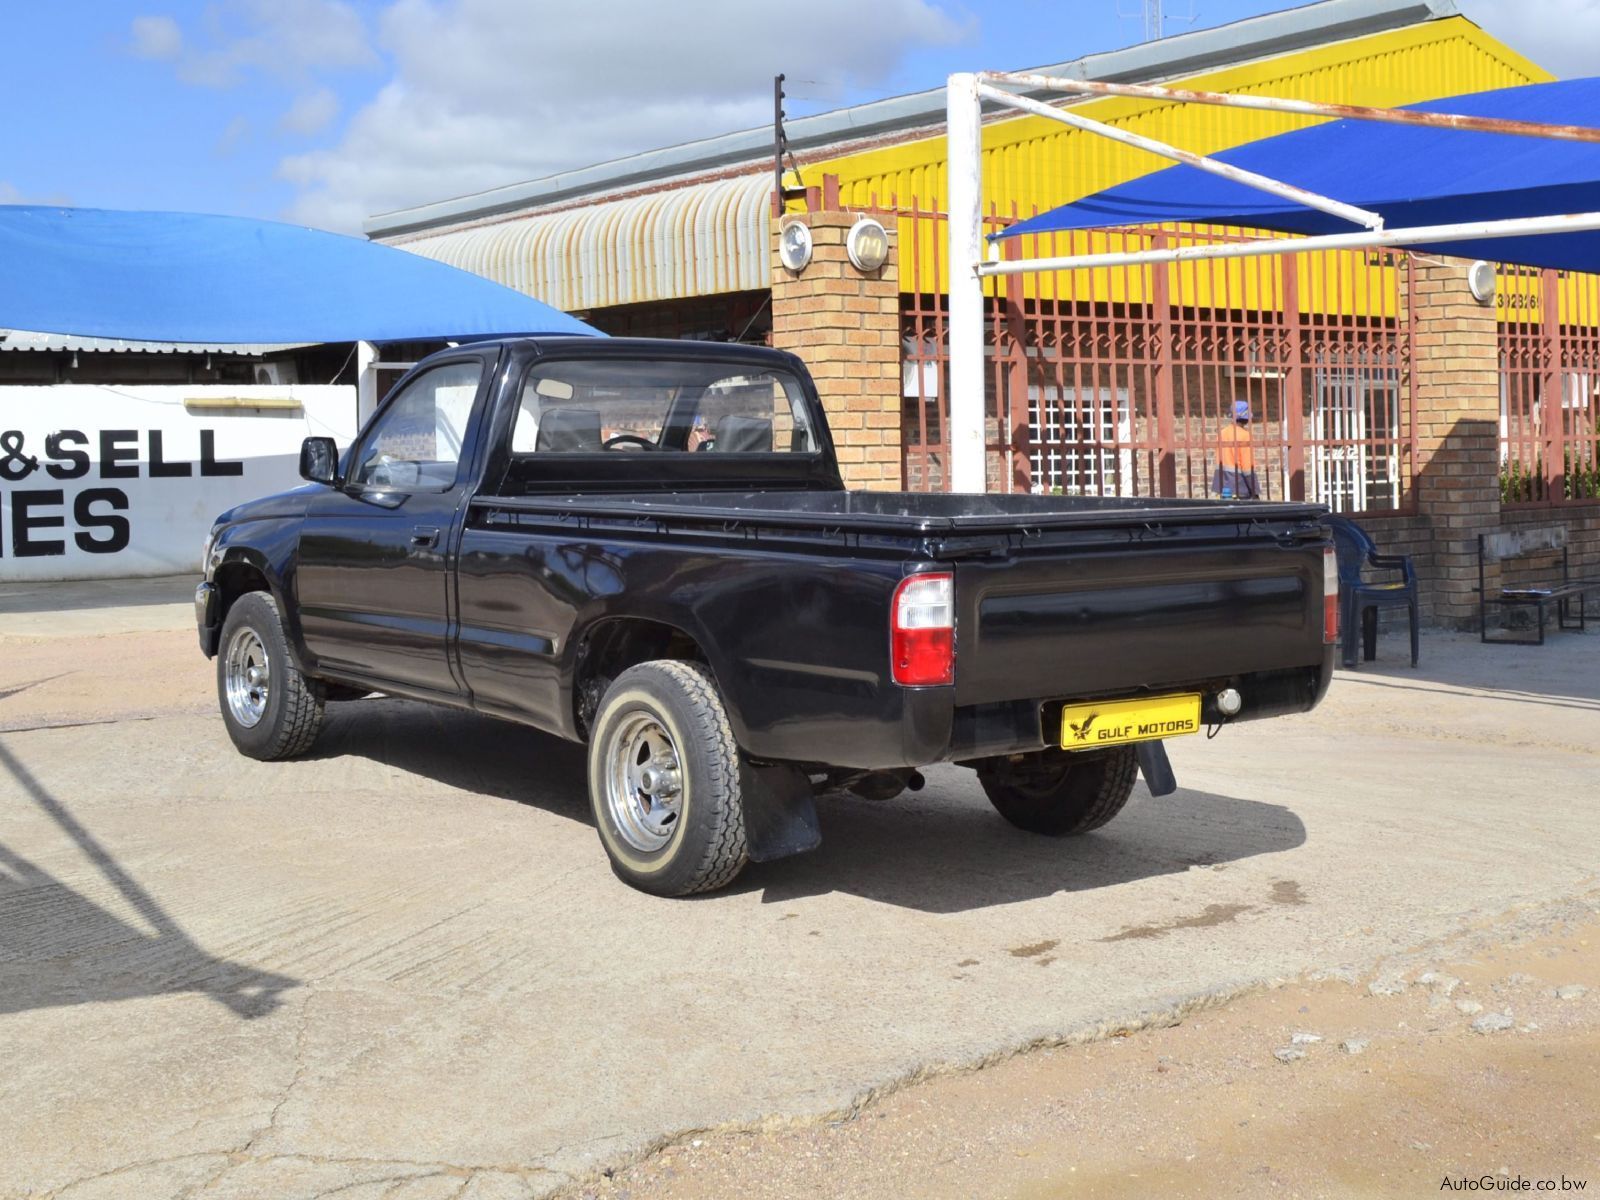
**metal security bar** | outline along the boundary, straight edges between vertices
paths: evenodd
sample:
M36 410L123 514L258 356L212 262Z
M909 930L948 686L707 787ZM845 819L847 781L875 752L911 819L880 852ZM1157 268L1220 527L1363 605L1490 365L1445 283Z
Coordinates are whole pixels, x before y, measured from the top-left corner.
M1550 270L1502 267L1497 289L1501 378L1499 485L1502 505L1509 508L1555 506L1600 501L1600 432L1596 428L1600 394L1600 276Z
M1222 434L1239 399L1250 405L1249 447L1263 498L1309 499L1351 513L1409 511L1415 430L1409 318L1410 259L1401 252L1294 254L1240 261L1190 261L1175 265L1107 267L1028 277L1010 275L986 284L982 386L985 490L1099 496L1213 497ZM877 210L900 221L902 281L909 288L902 308L903 484L910 490L951 490L949 313L945 297L931 282L942 277L947 215L913 200L907 208ZM1246 243L1249 234L1163 226L1093 235L1096 246L1117 254L1150 247ZM1045 254L1083 243L1088 234L1049 234L1006 244L1008 254ZM1021 215L988 215L984 232L1006 228Z

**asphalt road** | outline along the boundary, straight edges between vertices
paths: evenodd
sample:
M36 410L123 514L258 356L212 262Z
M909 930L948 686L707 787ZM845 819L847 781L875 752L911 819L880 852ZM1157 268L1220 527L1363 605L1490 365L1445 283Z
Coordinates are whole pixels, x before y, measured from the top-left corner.
M238 758L225 737L182 605L144 596L87 622L81 609L51 621L48 594L28 598L0 596L0 1147L0 1196L115 1197L527 1197L557 1190L685 1131L833 1114L918 1074L1150 1020L1273 979L1321 971L1364 972L1384 958L1594 891L1600 838L1600 636L1556 635L1545 648L1485 647L1468 638L1432 635L1415 673L1386 638L1384 661L1341 677L1319 712L1173 743L1180 793L1135 801L1100 834L1064 843L1029 837L1000 821L964 770L932 770L926 791L888 803L825 800L821 851L749 870L730 891L690 901L653 900L613 878L587 817L579 749L509 725L385 699L337 706L311 758L269 766Z

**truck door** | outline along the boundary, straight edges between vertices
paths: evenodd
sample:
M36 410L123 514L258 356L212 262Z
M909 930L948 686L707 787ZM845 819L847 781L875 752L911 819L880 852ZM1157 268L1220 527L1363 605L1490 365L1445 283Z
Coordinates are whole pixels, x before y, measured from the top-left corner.
M463 690L452 668L450 587L454 531L470 483L473 418L483 405L490 365L482 355L466 353L460 359L443 361L414 376L390 397L352 451L345 485L317 493L311 500L302 529L296 588L305 644L327 670L422 692L458 695Z

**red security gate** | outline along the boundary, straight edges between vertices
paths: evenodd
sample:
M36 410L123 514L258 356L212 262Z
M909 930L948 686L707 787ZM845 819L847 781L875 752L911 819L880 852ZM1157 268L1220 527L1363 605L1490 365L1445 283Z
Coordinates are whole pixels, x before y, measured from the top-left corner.
M1600 434L1596 421L1600 381L1600 276L1538 269L1502 267L1497 289L1501 375L1500 450L1500 495L1504 506L1549 506L1600 501Z
M989 490L1108 496L1210 497L1219 438L1239 399L1251 407L1250 441L1263 498L1308 498L1350 513L1409 509L1415 404L1410 371L1408 258L1402 253L1377 251L1106 268L1043 276L1034 286L1013 275L989 283L986 395ZM900 216L903 307L904 484L911 490L943 490L948 464L948 347L942 261L946 244L945 216L914 204ZM1110 251L1205 241L1243 240L1243 236L1165 227L1097 235ZM1067 253L1046 235L1027 257ZM990 232L1011 222L991 216Z

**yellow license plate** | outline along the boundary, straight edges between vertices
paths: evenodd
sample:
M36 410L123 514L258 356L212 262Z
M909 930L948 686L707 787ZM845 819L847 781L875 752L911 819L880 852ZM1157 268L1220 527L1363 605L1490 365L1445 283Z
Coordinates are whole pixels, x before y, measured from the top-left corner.
M1110 745L1180 736L1200 731L1200 697L1196 694L1065 705L1062 713L1061 744L1066 750L1083 750Z

